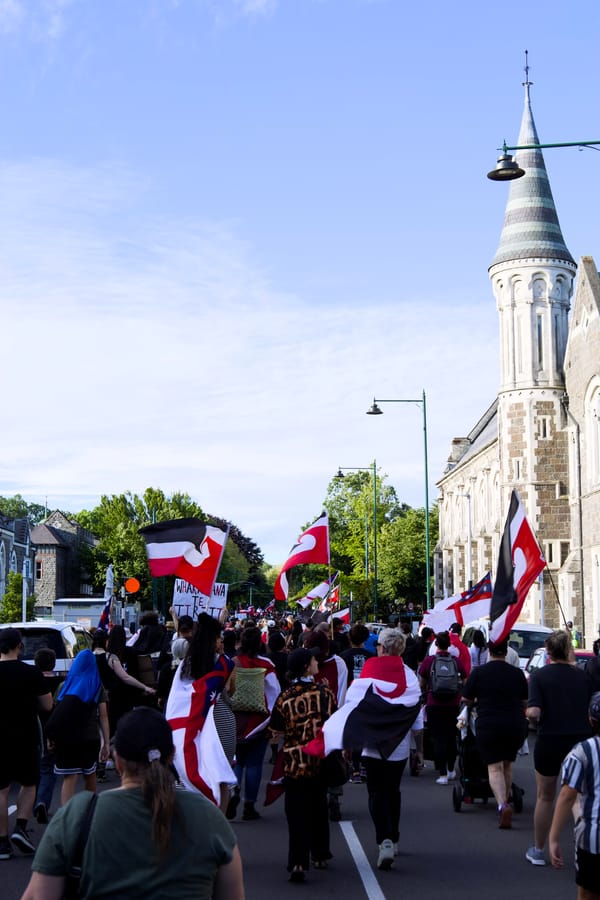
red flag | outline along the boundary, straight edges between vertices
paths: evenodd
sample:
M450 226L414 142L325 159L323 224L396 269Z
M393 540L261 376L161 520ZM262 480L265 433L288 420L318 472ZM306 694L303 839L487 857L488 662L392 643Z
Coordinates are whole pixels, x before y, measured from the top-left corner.
M526 517L525 512L517 493L513 489L507 519L501 543L496 577L490 609L491 628L490 640L495 643L502 641L508 636L521 611L529 589L545 566L545 562L542 552Z
M299 536L281 570L274 587L274 595L277 600L287 600L289 588L287 577L285 573L292 567L302 564L320 564L329 565L330 560L329 545L328 516L325 511L314 523Z
M228 532L214 526L210 526L195 518L184 518L157 523L138 530L144 536L150 571L153 577L157 577L174 574L192 584L205 596L210 596L219 568Z

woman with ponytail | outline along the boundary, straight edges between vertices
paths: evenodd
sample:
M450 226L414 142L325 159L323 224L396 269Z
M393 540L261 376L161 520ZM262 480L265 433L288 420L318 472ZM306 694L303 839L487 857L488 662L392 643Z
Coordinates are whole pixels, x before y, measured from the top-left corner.
M85 846L78 896L82 898L126 897L130 900L181 900L193 896L201 900L244 900L242 864L234 833L222 813L214 805L192 792L176 791L171 767L174 751L172 732L164 718L155 710L139 707L121 717L113 743L115 765L121 777L121 787L99 795ZM22 900L59 900L64 896L66 879L88 811L89 793L76 796L53 817L46 830L32 864L32 875Z

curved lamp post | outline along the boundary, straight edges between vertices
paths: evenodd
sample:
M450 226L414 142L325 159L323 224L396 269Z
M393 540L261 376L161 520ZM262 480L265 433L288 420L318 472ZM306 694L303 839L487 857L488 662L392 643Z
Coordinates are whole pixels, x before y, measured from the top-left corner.
M374 607L373 605L374 620L377 621L378 607L378 584L377 549L377 485L376 463L375 459L370 467L339 467L335 479L344 479L344 471L368 471L372 472L373 484L373 563L374 585L373 595ZM366 552L368 555L368 544Z
M425 390L423 390L421 399L397 399L379 400L374 397L372 407L367 411L367 415L382 415L383 413L377 404L382 403L413 403L421 406L422 410L423 424L424 470L425 484L425 527L426 583L426 609L431 609L430 562L430 542L429 517L428 461L427 421L426 404L426 397Z

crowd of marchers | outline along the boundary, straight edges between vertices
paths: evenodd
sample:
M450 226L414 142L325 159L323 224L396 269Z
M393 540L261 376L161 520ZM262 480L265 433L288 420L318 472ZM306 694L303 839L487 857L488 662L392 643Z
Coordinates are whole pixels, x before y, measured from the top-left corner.
M407 768L417 777L431 758L438 785L460 801L471 790L496 799L498 829L507 830L522 807L520 790L512 779L516 755L529 752L530 731L534 727L533 757L537 788L530 847L523 849L530 864L562 867L561 834L573 813L578 900L599 900L600 891L600 641L585 670L575 664L570 632L559 630L546 636L547 663L525 678L517 656L505 640L491 645L478 633L469 648L462 642L460 626L435 634L425 627L415 636L409 622L372 631L361 623L303 623L292 616L260 620L175 616L171 628L162 625L155 614L147 614L133 635L120 626L94 632L92 649L78 652L64 681L56 677L52 650L39 649L33 666L21 661L22 635L14 627L0 629L0 861L10 861L14 851L32 856L31 876L24 900L82 897L175 898L190 896L239 900L244 897L243 868L235 832L236 817L252 823L261 819L259 792L266 788L266 804L281 800L288 831L287 874L292 883L304 883L312 868L326 869L331 859L330 824L343 818L345 783L364 783L376 848L374 863L382 873L397 864L401 810L401 780ZM97 782L105 780L107 767L117 770L121 787L97 793ZM44 830L36 847L29 824L34 817ZM16 815L9 817L9 792L16 789Z

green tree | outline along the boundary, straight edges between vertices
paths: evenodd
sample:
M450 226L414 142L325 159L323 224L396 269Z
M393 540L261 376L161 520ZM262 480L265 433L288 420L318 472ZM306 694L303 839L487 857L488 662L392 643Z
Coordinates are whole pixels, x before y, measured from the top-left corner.
M0 497L0 513L10 519L17 519L28 518L31 524L37 524L42 521L46 516L46 510L43 505L32 503L28 503L19 493L10 498Z
M97 545L86 550L82 556L82 564L93 573L95 588L100 591L104 583L106 569L109 562L113 563L117 579L135 576L140 582L140 592L136 596L146 608L153 604L153 591L157 590L161 608L168 608L173 589L174 577L166 577L155 587L149 572L145 544L138 530L150 523L187 517L195 517L222 527L230 526L229 537L225 547L217 580L231 582L264 581L262 570L262 553L256 544L242 534L236 526L216 517L207 516L199 505L186 493L176 493L168 498L160 489L148 488L141 496L128 492L120 495L102 496L100 504L92 510L85 510L71 516L81 525L89 530L98 540Z
M23 579L21 573L11 572L7 576L5 593L0 603L0 622L3 623L22 621L22 601ZM26 621L30 621L35 618L33 610L35 602L35 595L31 594L26 601Z
M384 524L381 531L380 542L381 551L379 569L379 576L386 596L394 599L396 605L404 605L410 601L424 608L426 600L425 567L425 510L407 508L391 522ZM438 529L438 508L434 505L429 516L430 542L430 553L434 545Z

